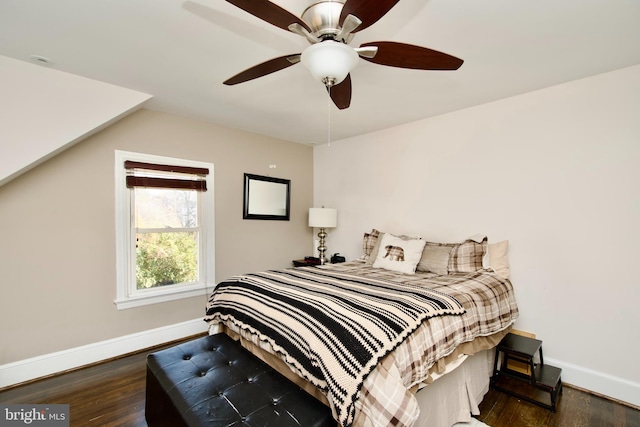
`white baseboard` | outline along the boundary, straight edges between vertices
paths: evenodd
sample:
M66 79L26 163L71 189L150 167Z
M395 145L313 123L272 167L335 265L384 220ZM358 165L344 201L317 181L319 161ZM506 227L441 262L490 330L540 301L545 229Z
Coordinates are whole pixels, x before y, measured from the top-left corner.
M79 367L165 343L208 331L207 324L200 318L133 334L83 346L39 356L11 363L0 365L0 389L5 387Z
M206 332L208 328L201 318L141 332L121 337L6 364L0 366L0 389L5 387L68 370L158 345L163 343ZM562 369L562 381L624 402L640 407L640 384L555 359L546 357L544 362Z
M563 383L567 383L621 401L640 407L640 383L636 383L622 378L616 377L559 360L546 357L544 359L545 363L562 369L562 379Z

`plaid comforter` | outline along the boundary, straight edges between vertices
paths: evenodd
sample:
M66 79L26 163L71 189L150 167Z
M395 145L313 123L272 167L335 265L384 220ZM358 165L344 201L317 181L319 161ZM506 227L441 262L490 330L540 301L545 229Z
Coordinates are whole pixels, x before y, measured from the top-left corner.
M430 274L404 275L366 266L361 263L346 263L315 268L290 269L235 277L217 286L208 303L206 321L213 325L220 323L259 343L291 365L292 370L325 392L335 417L344 425L372 426L389 425L412 425L420 413L415 397L408 389L426 379L434 362L453 352L459 344L506 329L517 317L517 308L510 282L488 272L443 276ZM333 323L349 332L341 335L338 331L318 333L328 323ZM407 303L407 289L409 294L418 292L418 302ZM315 321L308 314L319 310L321 314ZM362 352L370 353L370 357L362 358ZM354 338L356 328L362 334Z

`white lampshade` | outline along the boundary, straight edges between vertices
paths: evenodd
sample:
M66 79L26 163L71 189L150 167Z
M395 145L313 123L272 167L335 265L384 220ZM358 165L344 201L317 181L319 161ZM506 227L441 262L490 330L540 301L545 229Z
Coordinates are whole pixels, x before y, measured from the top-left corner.
M333 228L337 226L337 210L330 208L309 208L309 227L326 228Z
M309 69L314 78L326 84L331 80L333 84L337 84L343 81L353 68L357 65L358 59L358 53L352 48L343 43L329 40L311 45L304 50L301 55L301 61L305 67Z

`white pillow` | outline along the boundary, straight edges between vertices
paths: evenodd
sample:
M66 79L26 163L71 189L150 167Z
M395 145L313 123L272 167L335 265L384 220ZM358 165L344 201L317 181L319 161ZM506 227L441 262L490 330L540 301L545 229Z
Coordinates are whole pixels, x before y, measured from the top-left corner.
M505 240L497 243L489 244L486 259L486 264L485 268L491 268L495 273L504 278L508 278L510 274L510 266L508 258L508 249L509 241ZM483 258L483 265L485 264L485 260Z
M409 274L414 274L418 263L420 261L426 241L421 239L403 239L388 233L386 233L380 237L379 251L373 264L373 268L382 268L393 271Z

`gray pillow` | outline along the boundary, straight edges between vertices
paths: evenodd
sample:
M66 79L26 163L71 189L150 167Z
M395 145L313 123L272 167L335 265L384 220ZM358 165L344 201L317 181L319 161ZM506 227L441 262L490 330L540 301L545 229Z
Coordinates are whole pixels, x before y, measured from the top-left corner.
M448 275L448 267L451 249L451 246L427 244L424 249L420 260L415 271L432 272L439 275Z

